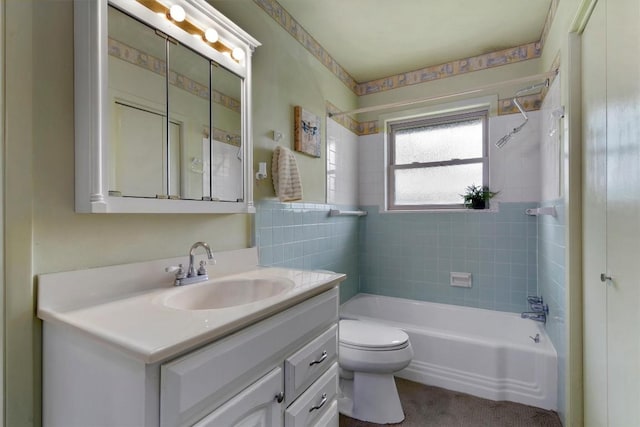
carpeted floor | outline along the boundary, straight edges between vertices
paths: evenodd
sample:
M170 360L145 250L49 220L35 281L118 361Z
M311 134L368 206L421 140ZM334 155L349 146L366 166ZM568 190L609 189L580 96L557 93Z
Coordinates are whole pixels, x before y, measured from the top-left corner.
M424 385L402 379L396 378L396 382L405 414L405 421L391 426L414 427L527 427L531 426L562 427L560 420L555 412L511 402L497 402L439 388ZM357 420L340 415L339 427L365 427L378 425Z

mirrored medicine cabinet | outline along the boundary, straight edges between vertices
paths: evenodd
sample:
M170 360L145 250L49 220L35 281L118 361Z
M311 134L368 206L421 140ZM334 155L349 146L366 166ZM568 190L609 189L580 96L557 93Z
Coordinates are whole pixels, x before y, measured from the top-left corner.
M254 211L252 189L251 95L251 55L259 43L203 0L185 0L166 2L162 0L76 0L74 4L75 62L76 211L95 213L237 213Z

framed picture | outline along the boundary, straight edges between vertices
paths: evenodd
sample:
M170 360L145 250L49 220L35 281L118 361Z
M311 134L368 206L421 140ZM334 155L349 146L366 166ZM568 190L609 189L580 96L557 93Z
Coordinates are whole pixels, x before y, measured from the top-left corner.
M295 150L309 155L315 157L321 157L320 121L320 117L315 115L299 106L294 106L294 146Z

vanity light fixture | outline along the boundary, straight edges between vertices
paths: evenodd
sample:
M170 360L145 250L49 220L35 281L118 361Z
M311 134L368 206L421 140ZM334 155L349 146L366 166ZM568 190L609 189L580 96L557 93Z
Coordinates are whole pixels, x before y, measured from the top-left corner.
M169 9L168 16L173 20L176 22L182 22L184 21L186 17L186 13L184 9L179 5L172 5Z
M214 43L218 41L219 37L218 32L213 28L208 28L204 33L204 38L207 42L212 43Z
M240 48L232 48L220 41L219 35L217 30L213 28L201 29L196 25L189 21L185 9L178 4L174 4L169 7L157 0L136 0L136 1L154 12L166 17L175 25L188 33L200 38L206 43L216 50L230 57L238 63L245 57L244 51Z
M237 47L233 49L231 54L232 58L236 60L236 61L240 61L245 58L245 53L243 49L238 47Z

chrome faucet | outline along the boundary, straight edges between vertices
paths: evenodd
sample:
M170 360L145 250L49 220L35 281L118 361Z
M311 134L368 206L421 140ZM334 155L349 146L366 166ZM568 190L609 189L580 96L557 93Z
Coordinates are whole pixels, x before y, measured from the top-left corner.
M201 261L198 269L196 270L194 266L194 252L199 247L203 247L205 250L210 263L215 264L215 260L208 244L200 241L192 245L189 252L189 266L185 274L182 264L165 268L165 271L170 272L175 272L175 280L174 285L179 286L202 282L208 280L208 274L205 266L207 262Z
M532 311L530 312L525 312L521 313L521 318L524 318L546 323L546 319L549 312L548 305L543 302L542 296L528 296L527 301Z
M525 312L521 313L521 317L527 319L529 319L537 321L544 323L546 323L546 313L544 312L539 312L535 311L537 312Z

